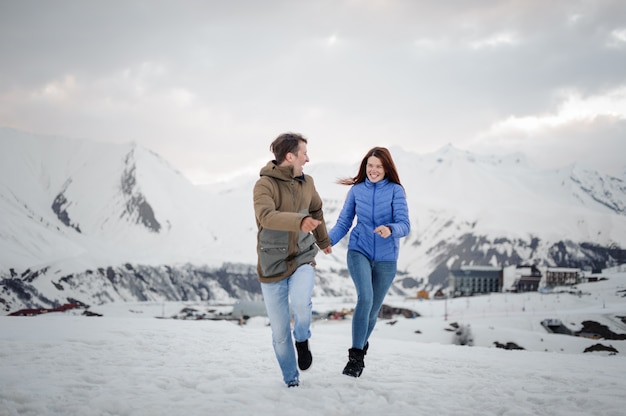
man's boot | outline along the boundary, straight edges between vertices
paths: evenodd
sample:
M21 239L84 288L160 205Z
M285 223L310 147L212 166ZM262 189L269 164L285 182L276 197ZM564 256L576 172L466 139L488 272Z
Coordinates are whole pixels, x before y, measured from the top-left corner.
M300 342L296 342L295 344L298 356L298 366L302 371L307 370L311 366L312 362L312 355L309 349L308 340Z

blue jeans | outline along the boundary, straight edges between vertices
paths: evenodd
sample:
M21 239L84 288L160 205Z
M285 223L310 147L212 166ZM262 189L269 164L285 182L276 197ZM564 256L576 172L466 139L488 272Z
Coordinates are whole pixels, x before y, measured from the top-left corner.
M291 332L291 313L293 313L294 324L293 329L293 337L298 343L309 339L311 335L310 329L312 316L312 295L314 286L315 274L314 266L306 263L297 269L290 277L273 283L261 283L261 287L272 333L272 341L275 354L282 372L284 382L288 384L293 381L298 381L299 374L297 364L297 359Z
M360 252L353 250L349 250L347 256L348 269L356 288L357 296L357 303L354 311L352 325L352 348L363 349L369 338L376 324L378 315L386 295L396 275L397 261L372 261Z

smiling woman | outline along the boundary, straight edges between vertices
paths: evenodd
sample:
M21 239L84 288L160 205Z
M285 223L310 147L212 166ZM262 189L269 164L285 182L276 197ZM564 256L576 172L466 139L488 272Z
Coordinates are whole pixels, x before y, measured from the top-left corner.
M358 174L352 178L340 179L338 183L351 186L350 190L334 227L329 233L332 245L336 245L350 230L356 217L356 224L350 234L347 258L347 266L358 296L352 323L352 346L348 351L348 361L342 373L354 377L360 377L365 366L364 361L369 345L369 338L375 327L383 301L396 275L400 238L407 236L410 230L410 223L405 193L400 181L395 164L388 149L376 146L368 151L361 162Z

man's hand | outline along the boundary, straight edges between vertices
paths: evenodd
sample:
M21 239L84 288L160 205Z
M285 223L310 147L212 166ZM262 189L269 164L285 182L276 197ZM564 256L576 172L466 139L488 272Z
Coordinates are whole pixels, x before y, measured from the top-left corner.
M321 221L314 219L313 217L307 216L302 220L301 225L301 230L304 232L308 232L306 233L313 231L317 226L321 224Z
M332 252L332 247L330 244L329 246L323 249L322 250L324 254L331 254Z

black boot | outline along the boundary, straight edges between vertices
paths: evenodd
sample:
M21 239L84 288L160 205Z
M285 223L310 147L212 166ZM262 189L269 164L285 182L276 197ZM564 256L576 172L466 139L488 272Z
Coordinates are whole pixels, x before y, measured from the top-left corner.
M296 342L295 344L298 356L298 366L302 371L307 370L311 366L312 362L312 355L309 349L308 340L300 342Z
M349 359L343 371L343 374L354 377L359 377L362 373L364 366L364 357L365 353L363 349L351 348L349 350Z

